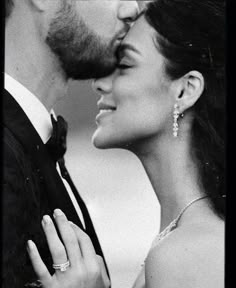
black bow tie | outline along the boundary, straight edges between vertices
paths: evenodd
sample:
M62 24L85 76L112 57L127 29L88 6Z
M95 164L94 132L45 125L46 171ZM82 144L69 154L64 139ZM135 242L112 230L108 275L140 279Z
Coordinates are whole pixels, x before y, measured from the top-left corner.
M66 143L67 129L68 126L67 123L62 116L57 116L57 122L51 114L51 118L53 129L52 135L46 144L46 146L50 155L55 162L56 162L63 157L66 151L67 147Z

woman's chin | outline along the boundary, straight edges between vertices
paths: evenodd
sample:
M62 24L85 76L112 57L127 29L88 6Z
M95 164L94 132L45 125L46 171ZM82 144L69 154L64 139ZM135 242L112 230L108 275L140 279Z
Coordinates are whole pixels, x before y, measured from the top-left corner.
M111 144L107 137L101 136L99 132L98 134L96 130L92 137L92 142L95 147L99 149L103 149L114 148L111 145Z
M119 148L123 148L125 147L124 143L121 143L121 137L119 137L113 133L110 133L110 131L106 131L98 129L94 132L94 133L92 137L92 142L95 147L99 149L106 149Z

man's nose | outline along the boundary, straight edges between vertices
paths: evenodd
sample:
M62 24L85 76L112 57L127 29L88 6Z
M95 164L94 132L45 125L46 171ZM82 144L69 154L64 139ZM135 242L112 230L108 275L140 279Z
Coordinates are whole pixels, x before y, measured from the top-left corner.
M120 2L120 6L118 16L119 19L128 23L132 23L137 17L139 13L139 6L137 2L138 1L131 0L125 1L121 0Z

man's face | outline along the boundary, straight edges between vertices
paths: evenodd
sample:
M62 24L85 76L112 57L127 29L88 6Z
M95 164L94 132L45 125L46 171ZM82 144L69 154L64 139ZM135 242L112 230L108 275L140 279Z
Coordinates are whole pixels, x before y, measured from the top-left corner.
M114 71L116 64L116 50L122 39L128 31L130 22L134 20L138 13L138 5L136 1L132 0L125 1L123 0L62 0L59 8L56 14L51 21L46 41L50 48L59 58L63 69L67 77L76 80L82 79L99 78L108 75Z

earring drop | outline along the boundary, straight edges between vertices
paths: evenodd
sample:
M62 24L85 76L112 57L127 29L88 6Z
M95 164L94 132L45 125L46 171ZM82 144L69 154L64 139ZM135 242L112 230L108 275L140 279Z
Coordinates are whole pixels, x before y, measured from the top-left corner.
M181 113L180 115L178 104L176 104L174 105L173 118L173 135L174 137L178 137L178 129L179 131L178 119L179 117L183 118L184 117L184 113Z
M179 114L178 105L176 104L174 105L173 118L173 135L174 137L178 137L178 132L179 128L178 123Z

